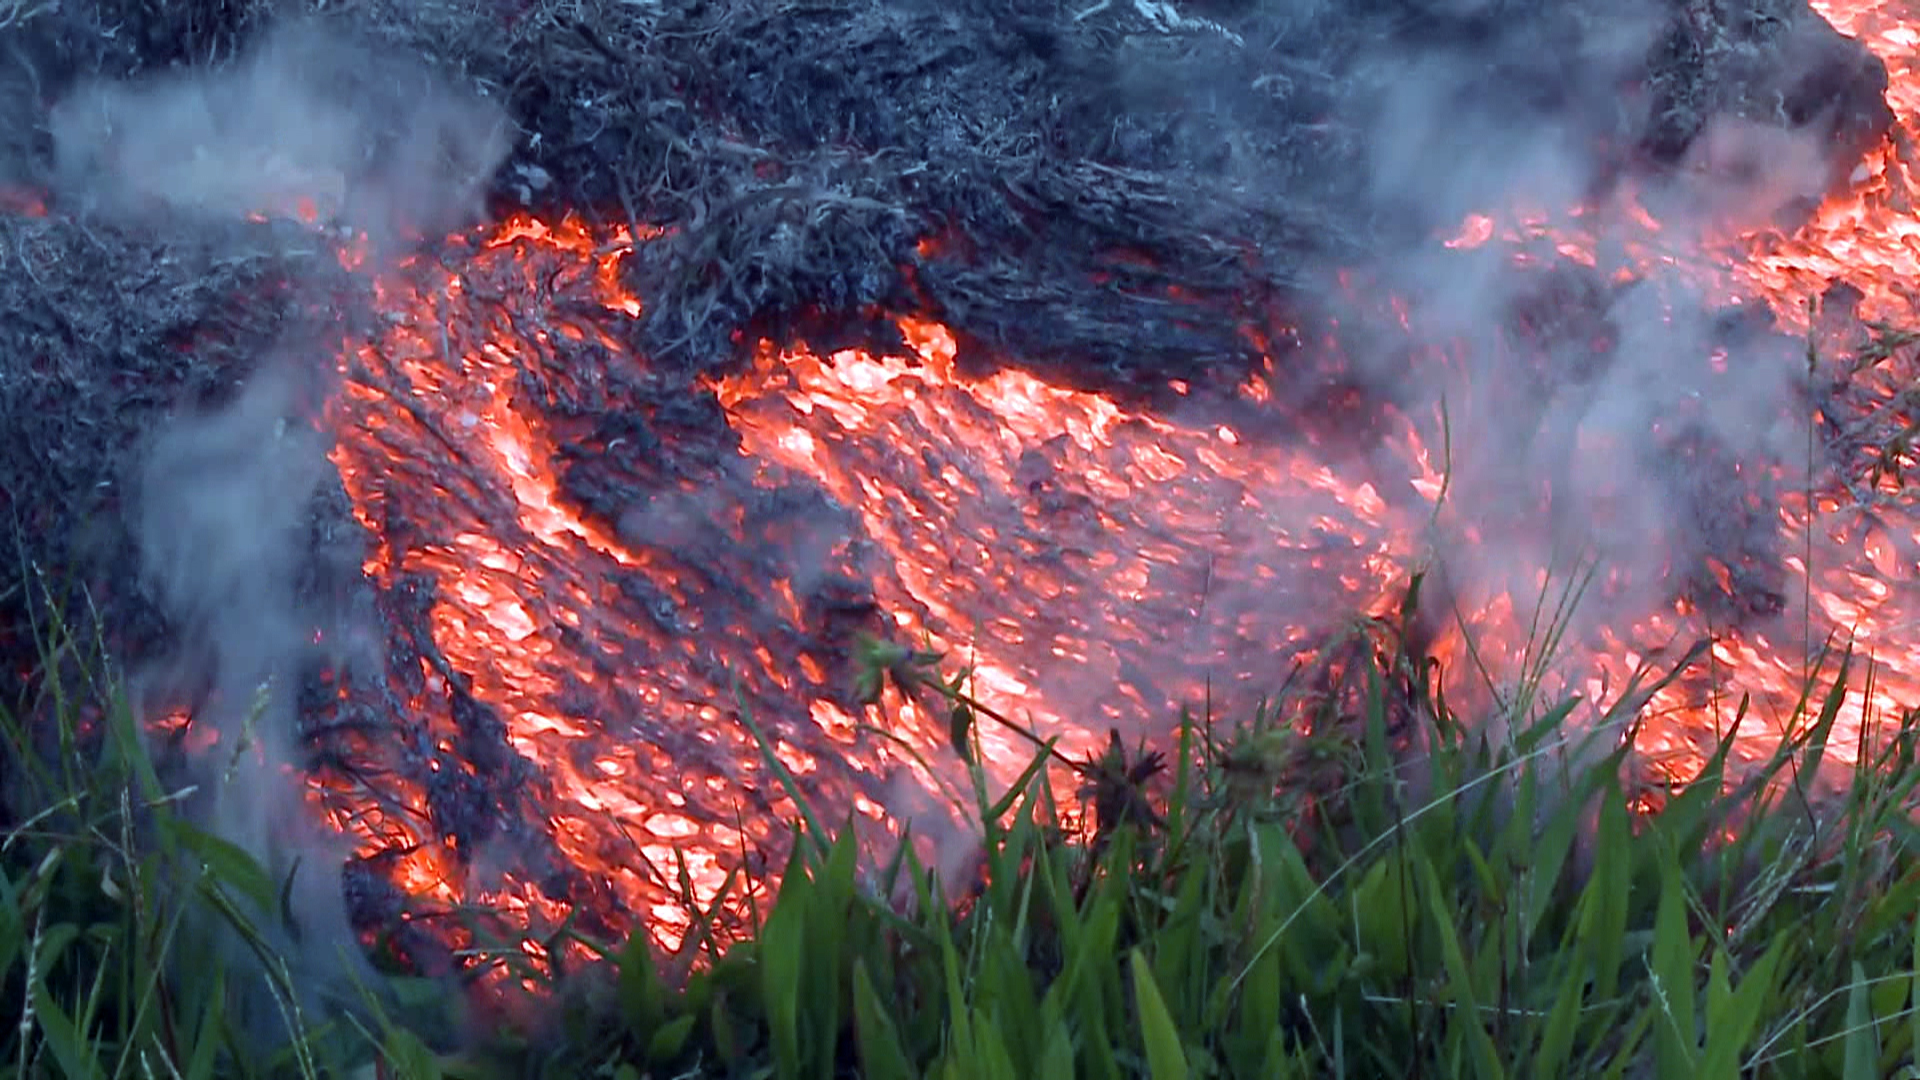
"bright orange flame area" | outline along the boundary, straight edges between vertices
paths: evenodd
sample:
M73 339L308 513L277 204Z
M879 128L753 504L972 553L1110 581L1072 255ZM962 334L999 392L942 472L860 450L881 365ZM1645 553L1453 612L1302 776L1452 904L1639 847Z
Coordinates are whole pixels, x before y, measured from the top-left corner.
M1376 448L1364 455L1319 444L1262 375L1228 388L1170 383L1173 399L1150 410L1003 365L973 371L940 324L901 319L902 349L831 353L764 343L744 369L700 380L647 363L618 337L643 305L620 285L622 260L651 237L517 218L380 281L386 329L344 357L345 389L333 406L334 461L377 548L365 565L390 613L419 612L432 636L398 652L389 693L396 729L343 734L340 765L315 775L313 801L397 887L428 906L489 908L525 934L515 963L560 963L540 944L567 919L592 936L644 927L675 948L693 921L682 898L735 911L743 888L763 888L793 806L743 721L751 716L808 800L881 836L954 819L943 792L947 720L910 701L857 701L851 655L860 632L939 649L972 669L974 694L1078 754L1097 748L1109 730L1165 733L1182 707L1209 703L1231 720L1352 615L1387 611L1420 563L1443 488L1434 416L1379 410ZM1569 643L1556 685L1613 705L1641 665L1672 658L1674 642L1710 639L1709 659L1639 706L1639 748L1660 777L1684 783L1749 694L1743 757L1768 753L1802 688L1810 648L1837 636L1873 653L1884 670L1843 708L1837 744L1920 700L1920 523L1898 479L1860 467L1849 480L1777 507L1793 602L1776 620L1718 628L1684 600L1662 599ZM1754 238L1732 265L1708 239L1679 237L1627 195L1605 215L1632 225L1608 260L1630 276L1707 268L1790 319L1800 301L1844 280L1869 297L1863 311L1909 315L1901 279L1915 279L1911 175L1887 148L1794 239ZM1535 594L1482 582L1454 597L1471 633L1448 632L1432 648L1455 674L1524 662ZM1601 266L1597 230L1526 214L1472 217L1446 247L1518 244L1521 258ZM1903 132L1915 127L1914 36L1891 5L1815 5L1888 56ZM1883 426L1911 425L1911 361L1888 361L1854 375ZM1004 780L1028 760L1029 746L987 723L979 729L991 770ZM1733 594L1734 570L1712 561L1710 576ZM478 956L471 934L449 928L443 938Z
M379 283L388 330L346 357L333 456L361 521L379 541L365 568L394 604L425 607L433 641L394 673L395 707L419 723L395 738L352 737L339 757L378 766L321 770L314 801L406 894L447 908L473 903L526 919L536 939L576 910L593 911L609 933L644 925L672 948L690 923L678 890L713 904L730 869L779 844L775 830L793 811L739 715L744 704L810 800L834 816L854 812L885 832L952 814L942 795L959 776L928 773L951 761L945 718L894 694L877 707L854 699L853 636L862 631L944 651L973 670L971 692L1077 753L1094 750L1110 727L1140 732L1211 696L1221 710L1271 689L1338 619L1390 601L1420 515L1439 482L1408 423L1395 437L1410 468L1350 481L1311 451L1219 422L1215 403L1197 403L1192 416L1152 415L1012 369L966 376L942 326L906 319L901 354L762 349L746 371L698 385L652 370L608 330L641 309L617 280L633 237L519 218ZM638 455L590 429L606 417L667 415L704 396L711 414ZM623 507L590 514L567 489L565 462L587 460L593 476L618 476ZM987 724L978 729L991 770L1009 780L1032 751L1009 732ZM494 820L533 822L537 836L465 835L457 811L477 798ZM1267 385L1257 377L1226 396L1264 403ZM491 716L510 755L480 752Z
M1271 443L1223 424L1130 411L1099 394L1057 387L1014 368L972 378L956 371L954 339L937 323L903 320L909 355L887 357L853 349L828 356L764 345L751 371L720 380L716 389L762 478L804 474L858 514L863 531L886 555L875 589L905 635L972 664L975 694L994 709L1027 719L1072 754L1091 751L1110 726L1136 732L1201 703L1210 677L1216 704L1226 705L1272 688L1288 659L1330 627L1326 615L1380 604L1410 557L1408 505L1420 501L1410 475L1400 477L1398 510L1370 483L1344 479L1310 451ZM1021 765L1028 750L1002 729L981 729L987 757L1004 769ZM913 741L936 746L945 737L929 717Z
M556 462L560 449L537 373L564 378L566 349L622 352L593 314L637 315L640 305L616 286L618 261L633 245L624 231L601 240L574 221L551 227L522 217L469 246L457 270L421 263L380 284L391 328L348 359L346 387L331 417L339 440L333 456L363 523L382 541L365 569L383 587L421 591L429 598L433 644L445 666L424 655L397 680L409 712L426 720L412 747L378 746L364 739L350 752L386 761L377 785L323 772L315 796L338 826L353 833L407 893L449 905L468 903L514 914L536 931L558 927L576 908L594 912L604 933L630 930L638 919L674 946L690 915L668 899L683 870L699 903L712 903L724 877L723 853L769 836L768 798L742 794L757 782L758 756L732 714L724 657L701 640L700 567L623 541L612 524L585 516L560 493ZM622 617L636 583L688 621ZM537 825L538 841L495 833L523 817ZM768 665L759 678L785 690L791 676ZM450 819L462 804L476 823L464 830ZM594 389L548 385L556 394Z
M1920 134L1920 5L1911 0L1811 0L1811 6L1843 33L1858 40L1885 64L1889 76L1888 103L1897 118L1894 133L1853 170L1848 191L1824 202L1813 221L1790 237L1767 235L1753 238L1748 256L1735 264L1736 276L1767 297L1786 319L1803 321L1807 303L1835 282L1845 282L1864 293L1859 314L1870 319L1920 326L1920 226L1916 197L1920 195L1914 146Z

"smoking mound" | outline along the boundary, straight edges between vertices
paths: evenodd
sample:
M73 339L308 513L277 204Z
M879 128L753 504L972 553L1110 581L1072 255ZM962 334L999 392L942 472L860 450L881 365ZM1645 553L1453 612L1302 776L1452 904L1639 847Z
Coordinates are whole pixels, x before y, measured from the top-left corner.
M209 785L198 812L252 852L307 859L308 916L387 943L423 972L468 969L503 987L589 954L549 955L560 926L600 940L644 930L670 951L710 906L750 934L745 892L774 882L798 796L882 846L910 831L931 863L960 874L971 857L947 712L862 670L875 653L941 655L983 705L1084 756L1113 736L1165 741L1183 711L1249 712L1360 617L1391 617L1421 582L1420 647L1472 714L1517 722L1533 687L1581 698L1579 723L1627 717L1648 792L1686 784L1739 715L1787 716L1822 648L1841 642L1880 664L1871 693L1847 698L1832 743L1842 760L1920 692L1920 523L1908 487L1915 416L1920 4L1907 0L1460 4L926 5L870 0L818 9L731 1L367 11L273 23L240 8L184 22L76 3L1 26L21 64L0 79L17 115L0 140L2 416L19 435L0 458L0 503L26 558L0 572L0 693L26 703L43 677L30 636L50 606L86 611L126 670L168 768L247 782ZM1032 745L991 724L978 729L987 772L1008 783ZM1763 759L1784 733L1752 723L1735 756Z

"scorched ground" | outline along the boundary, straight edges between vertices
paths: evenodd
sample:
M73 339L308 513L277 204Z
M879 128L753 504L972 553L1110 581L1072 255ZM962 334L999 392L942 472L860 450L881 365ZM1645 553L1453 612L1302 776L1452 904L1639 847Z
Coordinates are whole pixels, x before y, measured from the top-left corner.
M851 657L862 634L930 648L971 669L980 698L1085 754L1114 730L1164 738L1183 708L1242 715L1352 618L1391 611L1417 573L1451 583L1429 648L1458 692L1497 716L1526 670L1588 699L1589 719L1616 713L1634 673L1710 643L1705 659L1648 700L1627 699L1649 785L1683 780L1741 714L1740 755L1761 756L1777 742L1823 643L1850 643L1878 664L1872 694L1847 699L1839 742L1863 738L1916 699L1920 652L1913 643L1920 528L1905 480L1915 421L1912 281L1920 281L1911 140L1920 132L1919 9L1891 2L1815 6L1886 62L1897 127L1794 232L1707 233L1663 219L1628 189L1592 206L1485 208L1430 244L1438 258L1494 259L1540 276L1548 303L1502 337L1519 370L1558 378L1562 338L1605 360L1619 328L1577 318L1606 287L1670 280L1741 315L1695 359L1704 387L1731 386L1754 363L1804 365L1806 458L1726 461L1716 504L1742 527L1703 533L1662 565L1599 569L1593 593L1602 612L1542 665L1535 614L1560 589L1566 567L1446 565L1455 555L1569 511L1550 491L1522 500L1458 466L1477 450L1461 412L1511 404L1464 381L1464 347L1356 272L1340 320L1265 323L1185 282L1130 288L1124 307L1235 316L1252 374L1172 376L1109 391L1064 373L1076 356L998 353L909 305L867 311L859 332L738 341L747 361L714 370L656 362L641 345L650 299L630 291L631 260L665 239L644 229L521 214L437 246L376 282L380 327L340 354L341 384L324 412L336 466L367 536L387 670L342 674L310 729L312 807L358 846L348 884L369 927L406 926L411 957L500 972L560 961L543 946L563 924L601 940L643 927L674 948L700 905L766 889L792 805L743 721L751 715L804 796L828 817L851 813L877 842L910 824L933 864L964 868L973 848L955 809L946 719L909 700L859 701ZM1375 350L1384 334L1430 395L1297 395L1298 370L1344 372L1361 336ZM957 281L954 237L927 235L902 280ZM1027 746L991 726L980 729L990 769L1003 783L1026 762ZM1163 279L1172 264L1129 256L1102 271L1136 284ZM1778 349L1775 328L1817 335L1818 352ZM1230 246L1206 256L1225 266L1246 253ZM1563 457L1598 453L1571 438ZM1719 452L1674 441L1681 456Z
M429 633L403 644L388 693L412 745L361 731L345 740L314 780L314 803L409 900L407 918L460 945L454 911L485 908L529 955L563 922L605 934L644 924L668 947L721 889L763 888L790 803L739 716L753 714L810 802L863 817L876 838L911 821L935 864L964 862L968 842L952 816L945 719L899 698L868 708L854 698L849 653L861 632L924 645L972 667L978 696L1084 754L1112 728L1165 735L1181 707L1246 710L1350 615L1385 612L1435 556L1430 529L1448 514L1448 414L1437 404L1376 410L1381 454L1357 468L1349 455L1299 437L1266 373L1224 387L1171 382L1171 406L1148 411L1005 364L964 372L952 334L925 317L898 315L898 347L827 350L762 343L746 367L689 385L632 350L621 327L645 308L621 283L623 258L655 237L521 216L446 246L380 283L389 328L345 357L346 386L329 413L338 468L377 549L366 565L396 626L422 622ZM1915 526L1895 460L1868 454L1868 433L1906 426L1912 350L1866 364L1823 352L1814 378L1848 384L1831 397L1856 411L1811 420L1823 447L1850 428L1858 451L1794 485L1763 486L1783 572L1742 616L1701 599L1697 578L1730 597L1746 589L1727 559L1669 571L1663 604L1614 618L1561 648L1552 683L1589 696L1596 716L1616 707L1636 671L1706 639L1708 657L1635 710L1650 782L1683 781L1747 701L1740 755L1770 751L1823 642L1850 642L1881 665L1870 697L1850 697L1840 729L1849 743L1913 699L1920 659L1911 643ZM1861 317L1910 325L1916 220L1903 150L1916 122L1908 24L1895 11L1828 11L1888 60L1901 127L1794 235L1673 236L1637 202L1621 216L1643 239L1611 257L1579 232L1583 207L1496 232L1497 207L1435 246L1506 245L1514 263L1575 262L1620 281L1702 274L1724 298L1763 303L1789 331L1804 327L1805 302L1851 286ZM1432 649L1461 690L1498 704L1516 668L1539 658L1534 612L1554 588L1543 566L1514 587L1465 586ZM1027 760L1024 744L984 728L988 764L1003 781ZM1444 364L1451 344L1400 326L1425 363ZM1741 358L1722 351L1701 362L1736 379ZM1339 356L1337 328L1299 347ZM1862 325L1849 320L1835 342L1859 349ZM1295 333L1284 327L1248 327L1263 340Z

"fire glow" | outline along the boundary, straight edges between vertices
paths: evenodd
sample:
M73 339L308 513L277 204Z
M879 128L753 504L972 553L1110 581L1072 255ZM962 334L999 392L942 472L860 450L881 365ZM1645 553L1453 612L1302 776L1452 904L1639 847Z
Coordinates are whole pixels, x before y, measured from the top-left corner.
M909 701L857 702L839 615L970 664L978 697L1085 753L1112 727L1139 731L1212 690L1223 702L1263 690L1314 645L1298 614L1382 606L1412 555L1414 524L1367 483L1348 482L1301 451L1261 445L1225 424L1141 415L1097 393L1059 388L1013 368L975 379L957 372L953 338L935 323L904 319L902 355L847 351L828 356L763 346L749 369L706 384L737 441L723 447L730 461L699 481L647 478L648 506L609 526L569 505L556 464L563 442L540 395L583 396L597 413L642 407L607 386L547 386L569 349L595 349L614 380L639 387L652 376L600 324L640 310L613 271L632 238L517 218L474 244L456 270L416 266L381 290L391 329L347 359L334 456L363 525L381 541L364 569L386 591L422 582L435 644L451 668L403 672L402 704L428 718L434 774L407 782L398 766L383 775L384 797L333 774L318 779L315 800L407 893L446 905L473 902L539 913L553 926L584 901L634 915L672 945L689 916L669 895L682 863L699 901L710 904L743 848L766 843L786 804L737 715L746 703L811 796L893 830L914 805L939 813L927 759L940 759L946 723ZM488 876L488 843L446 842L429 789L441 773L475 771L452 698L466 696L504 721L506 744L539 772L535 810L580 878L551 890L508 868ZM1004 782L1024 764L1027 748L988 727L980 732L989 766ZM1408 495L1440 484L1409 425L1404 431ZM757 498L784 507L771 522L753 508Z
M945 327L905 317L898 354L761 345L748 366L692 386L675 384L622 344L616 327L643 305L620 285L620 260L646 236L515 218L380 282L387 329L343 358L344 390L330 412L337 468L376 547L364 568L389 602L424 608L434 648L396 662L393 701L423 723L418 768L369 737L353 754L392 765L375 782L339 769L317 774L312 801L399 889L423 904L489 906L525 930L524 955L548 963L547 933L589 910L607 933L643 927L674 948L693 919L674 893L681 882L705 905L794 810L739 716L750 711L807 795L885 835L944 813L925 760L940 760L946 722L898 699L867 707L853 697L846 646L855 631L877 628L973 666L978 696L1085 753L1110 729L1166 732L1182 706L1245 707L1315 649L1330 613L1385 613L1421 564L1424 530L1444 486L1435 417L1390 415L1396 464L1349 476L1306 440L1220 423L1200 387L1177 386L1181 407L1153 414L1007 366L986 375L963 372ZM1919 38L1895 4L1814 4L1887 60L1901 129L1795 237L1749 237L1727 264L1735 290L1769 303L1786 323L1836 281L1860 290L1862 316L1917 323L1905 282L1920 281L1920 218L1911 210L1915 179L1899 150L1920 134ZM1779 529L1791 577L1808 602L1808 640L1849 639L1881 665L1870 696L1849 696L1834 747L1920 701L1920 519L1895 481L1880 480L1870 510L1839 490L1782 500ZM1765 755L1802 688L1808 642L1708 624L1686 601L1575 644L1568 683L1604 708L1647 657L1676 639L1710 638L1709 672L1670 685L1645 704L1639 748L1680 781L1752 696L1742 756ZM1557 256L1593 264L1592 242L1529 217L1512 226L1473 217L1448 247L1546 240ZM1484 652L1515 648L1526 596L1487 596L1465 615ZM1646 243L1629 252L1632 274L1698 257L1635 206ZM566 467L595 456L627 482L593 513L568 486ZM727 438L691 439L662 403L695 389L710 397ZM495 831L449 828L446 806L502 794ZM1900 388L1915 379L1889 362L1859 374L1907 424ZM982 728L989 766L1003 781L1026 762L1026 746ZM1260 377L1225 392L1284 430L1286 415ZM621 435L590 417L644 416ZM491 731L511 754L475 754ZM1442 640L1436 654L1458 660L1461 641Z

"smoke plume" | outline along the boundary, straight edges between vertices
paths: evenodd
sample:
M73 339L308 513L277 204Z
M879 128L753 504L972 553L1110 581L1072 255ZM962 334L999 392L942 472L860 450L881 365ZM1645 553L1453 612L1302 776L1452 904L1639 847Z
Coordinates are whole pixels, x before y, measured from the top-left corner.
M181 415L154 434L136 479L135 527L148 587L173 624L179 653L167 671L144 673L150 683L196 686L194 722L220 733L194 808L204 826L251 853L279 882L291 882L282 912L252 912L313 1009L327 1000L351 999L360 950L348 927L338 871L347 853L313 824L299 782L296 701L303 669L318 639L351 638L357 628L301 590L313 577L312 515L333 474L310 405L333 378L334 342L291 339L259 361L235 399L218 410ZM459 226L478 211L480 192L507 152L505 116L492 102L455 89L424 68L342 38L314 22L284 26L231 65L132 82L84 85L56 107L52 123L64 194L134 231L149 221L204 222L211 231L264 214L341 227L363 236L376 258L399 256L413 239ZM259 1010L236 1021L267 1038L281 1021L277 1010L255 995L235 1007ZM236 940L234 962L249 958Z
M453 89L420 64L344 38L318 22L298 22L279 28L231 67L167 75L131 83L96 83L82 87L55 106L52 119L58 173L68 188L101 210L128 216L163 208L230 219L263 214L332 221L367 234L377 244L438 235L478 214L480 193L508 152L507 117L491 101Z
M1592 573L1565 640L1571 643L1663 610L1709 557L1773 542L1779 522L1770 515L1742 526L1741 478L1728 462L1805 473L1807 420L1795 417L1795 400L1806 379L1804 351L1765 330L1729 333L1728 304L1687 269L1720 264L1734 237L1788 220L1817 202L1834 182L1834 140L1819 129L1713 114L1671 167L1648 167L1640 140L1661 122L1648 95L1623 96L1618 88L1642 82L1675 14L1673 4L1628 3L1549 48L1524 32L1378 58L1380 90L1360 106L1371 152L1370 199L1414 237L1362 269L1364 281L1404 301L1413 338L1448 352L1411 361L1400 347L1349 357L1372 390L1428 422L1444 410L1451 437L1451 486L1429 546L1445 597L1471 618L1498 596L1512 596L1517 628L1550 623L1562 589ZM1571 226L1575 209L1598 262L1589 272L1516 268L1513 248L1498 238L1475 250L1452 250L1440 243L1474 213L1509 222L1533 212ZM1561 68L1558 92L1541 104L1485 92L1489 73L1525 71L1546 57ZM1352 297L1328 273L1327 291L1346 323L1381 318L1374 296ZM1632 252L1653 242L1671 254L1670 266L1637 264ZM1576 662L1559 689L1582 689Z

